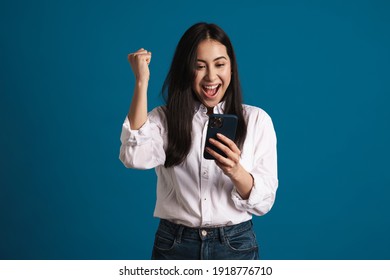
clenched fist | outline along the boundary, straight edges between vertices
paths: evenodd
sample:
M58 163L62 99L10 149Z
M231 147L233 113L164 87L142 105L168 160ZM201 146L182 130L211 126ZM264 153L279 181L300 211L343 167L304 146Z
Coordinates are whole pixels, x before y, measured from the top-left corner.
M142 48L137 51L133 53L128 54L128 60L131 66L133 72L137 81L148 81L150 76L150 73L148 65L150 64L152 54L146 50Z

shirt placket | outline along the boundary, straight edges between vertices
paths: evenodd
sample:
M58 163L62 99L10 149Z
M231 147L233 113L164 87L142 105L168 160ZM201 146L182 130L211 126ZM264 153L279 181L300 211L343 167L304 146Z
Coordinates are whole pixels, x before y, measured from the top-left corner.
M211 202L209 181L210 175L210 170L212 161L204 159L202 152L201 154L200 177L200 188L201 208L202 226L207 226L212 224L212 207ZM206 121L203 128L202 139L202 149L204 149L205 141L207 141L206 137L208 122Z

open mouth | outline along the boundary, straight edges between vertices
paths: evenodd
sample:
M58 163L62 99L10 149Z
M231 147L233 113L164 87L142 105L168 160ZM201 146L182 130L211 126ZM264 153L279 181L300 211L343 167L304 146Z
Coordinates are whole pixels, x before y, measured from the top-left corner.
M219 84L215 85L202 85L202 88L204 92L207 97L212 98L216 96L218 92L221 85L222 84Z

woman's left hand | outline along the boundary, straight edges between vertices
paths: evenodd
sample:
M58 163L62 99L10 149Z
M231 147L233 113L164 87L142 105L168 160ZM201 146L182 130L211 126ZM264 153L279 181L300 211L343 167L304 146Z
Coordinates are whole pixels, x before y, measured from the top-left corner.
M207 146L206 151L215 158L215 162L218 167L229 177L235 186L238 192L243 199L248 199L250 195L252 188L254 185L254 179L250 173L246 171L240 163L240 158L241 152L235 143L224 135L218 133L217 136L218 140L211 138L209 139L210 143L220 150L225 153L227 157L222 156Z
M218 140L211 138L209 140L210 143L220 150L225 153L227 157L222 156L210 148L206 148L207 152L215 158L215 162L227 176L232 179L237 179L238 171L242 168L240 164L240 158L241 152L237 146L233 141L222 134L218 133L217 136Z

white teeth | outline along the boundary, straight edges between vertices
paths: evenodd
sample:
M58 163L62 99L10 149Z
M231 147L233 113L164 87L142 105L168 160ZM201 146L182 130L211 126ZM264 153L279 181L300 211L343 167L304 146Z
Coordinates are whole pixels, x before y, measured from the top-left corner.
M205 85L204 87L207 89L214 89L218 87L218 85L208 86Z

